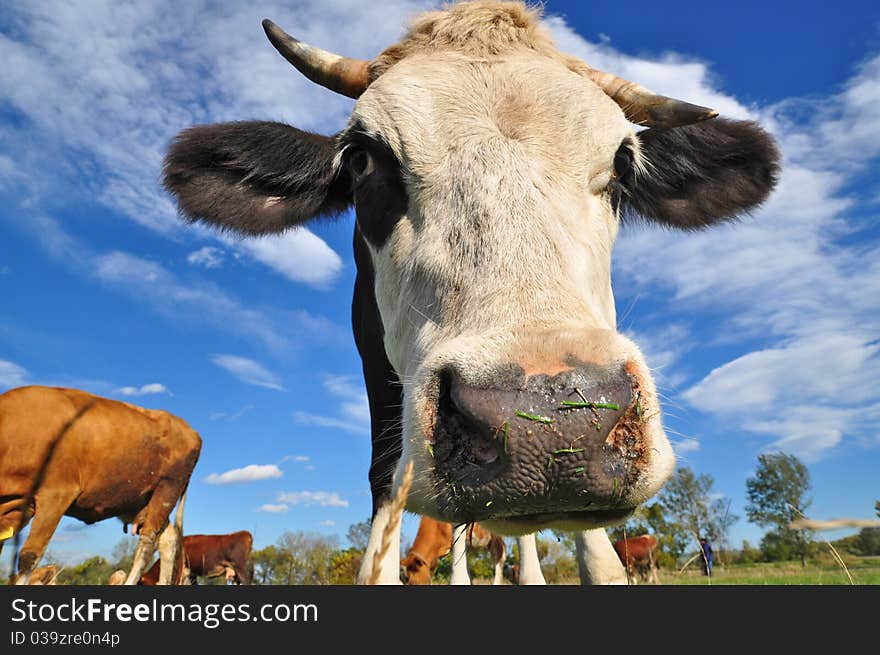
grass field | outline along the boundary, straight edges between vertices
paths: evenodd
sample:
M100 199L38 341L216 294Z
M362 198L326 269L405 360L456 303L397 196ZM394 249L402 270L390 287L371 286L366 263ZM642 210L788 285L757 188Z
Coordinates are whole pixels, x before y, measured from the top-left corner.
M837 562L831 558L808 562L806 567L801 567L800 562L779 562L716 566L711 581L707 577L702 575L697 567L693 566L680 573L669 569L659 569L660 585L851 585L880 585L880 557L853 558L852 556L843 558L852 581ZM577 579L566 580L563 584L579 584Z
M666 585L848 585L880 585L880 557L868 557L864 558L845 558L845 564L853 581L835 560L808 561L807 567L802 567L799 562L781 562L715 567L711 582L697 570L686 570L681 573L670 571L661 571L660 582Z
M659 569L660 585L844 585L880 585L880 557L860 557L844 556L844 561L852 581L837 562L831 557L808 561L806 568L801 566L799 562L779 562L715 566L711 581L701 574L697 566L690 566L684 572L668 569ZM567 578L558 584L569 585L579 585L578 578ZM474 584L491 584L491 580L477 579Z

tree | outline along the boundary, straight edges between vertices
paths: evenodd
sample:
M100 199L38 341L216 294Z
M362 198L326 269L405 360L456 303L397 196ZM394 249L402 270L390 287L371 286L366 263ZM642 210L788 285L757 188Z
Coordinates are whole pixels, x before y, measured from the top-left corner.
M268 585L287 584L287 577L293 566L289 553L275 545L271 545L251 553L251 562L254 569L253 584Z
M811 487L809 472L805 465L794 456L781 453L759 455L755 475L746 480L748 503L746 510L749 522L773 529L762 541L762 548L766 556L773 559L788 559L795 555L799 557L804 567L812 534L810 530L792 530L788 526L796 518L801 517L812 501L805 496Z
M329 536L297 532L293 533L288 532L281 535L278 541L279 548L289 553L288 567L285 584L306 585L317 585L330 584L332 573L332 556L338 548L338 540L336 536Z
M57 584L62 585L106 585L111 575L116 568L104 558L99 556L95 556L90 558L79 564L71 567L58 567L60 569L57 580Z
M541 569L548 584L563 584L567 581L578 580L578 566L574 554L574 538L572 534L563 539L545 538L536 535L536 542Z
M339 550L335 552L331 559L331 584L336 585L352 585L356 583L357 576L362 560L364 554L362 550L354 548L350 548L345 550Z
M122 538L114 547L112 554L112 560L114 563L114 570L120 569L129 572L133 564L135 551L138 543L137 539L131 538Z
M349 526L346 537L351 547L360 551L365 551L368 544L371 531L371 520L365 520Z
M657 525L655 529L659 539L666 536L666 546L671 554L678 558L690 547L697 548L699 537L705 536L709 541L714 543L716 552L721 550L721 545L725 543L730 528L739 518L729 512L729 500L720 497L713 490L714 478L707 474L696 475L690 467L678 467L670 480L664 485L653 512L653 519Z

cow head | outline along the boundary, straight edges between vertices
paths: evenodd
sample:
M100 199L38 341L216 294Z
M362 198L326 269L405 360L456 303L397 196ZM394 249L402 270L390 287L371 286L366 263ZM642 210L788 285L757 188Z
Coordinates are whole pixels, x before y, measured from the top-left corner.
M401 582L410 585L430 585L433 570L436 566L436 560L432 565L416 552L411 551L406 558L402 558L400 562L400 574Z
M545 528L580 529L619 521L658 490L673 469L675 459L662 427L659 403L648 367L636 344L618 332L611 283L611 255L621 220L636 218L686 230L708 227L746 212L764 200L776 181L777 152L771 138L753 123L713 119L716 112L661 96L558 52L540 24L538 13L518 3L474 2L419 16L404 39L369 62L347 59L298 42L267 20L264 25L273 45L308 78L357 100L346 128L333 137L313 135L279 123L247 122L193 127L179 134L167 155L164 180L186 217L244 234L275 233L353 206L370 273L381 322L381 346L403 387L403 451L398 470L413 460L415 473L407 509L453 523L480 521L496 532L514 534Z

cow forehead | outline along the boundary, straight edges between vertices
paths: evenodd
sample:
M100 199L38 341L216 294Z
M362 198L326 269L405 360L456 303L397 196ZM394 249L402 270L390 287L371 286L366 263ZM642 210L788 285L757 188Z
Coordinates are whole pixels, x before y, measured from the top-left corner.
M412 55L394 65L368 87L355 106L350 124L357 124L382 137L409 171L421 177L436 176L439 162L452 155L478 149L480 158L492 158L492 144L515 144L524 159L543 163L554 176L572 176L581 181L607 169L620 142L634 130L620 108L591 81L572 71L562 61L529 51L489 59L480 59L454 52L440 52Z

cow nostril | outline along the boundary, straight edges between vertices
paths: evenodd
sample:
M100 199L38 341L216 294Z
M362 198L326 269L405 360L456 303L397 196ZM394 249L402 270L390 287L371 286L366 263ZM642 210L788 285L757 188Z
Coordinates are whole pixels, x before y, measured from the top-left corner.
M437 406L438 420L435 428L433 452L438 462L445 460L447 464L454 460L465 467L472 467L473 472L488 465L499 463L501 453L491 426L465 402L459 398L460 385L453 372L446 369L438 374L438 402Z

